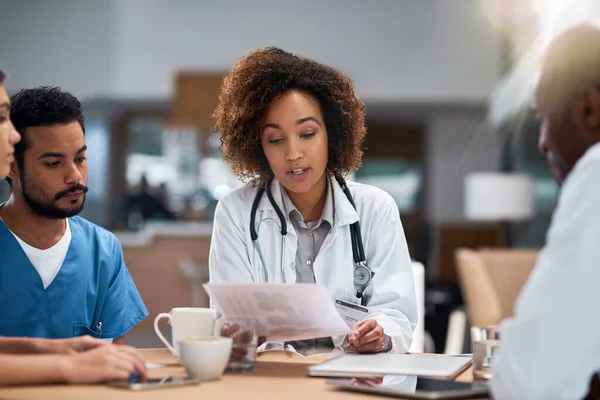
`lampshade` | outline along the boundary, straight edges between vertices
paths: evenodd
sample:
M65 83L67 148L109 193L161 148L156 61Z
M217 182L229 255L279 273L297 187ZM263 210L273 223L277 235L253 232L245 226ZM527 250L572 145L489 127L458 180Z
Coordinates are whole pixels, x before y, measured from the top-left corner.
M467 176L465 182L465 214L467 218L473 220L490 221L509 220L513 221L526 220L534 214L534 185L530 177L524 175L505 173L487 172L485 173L472 173Z

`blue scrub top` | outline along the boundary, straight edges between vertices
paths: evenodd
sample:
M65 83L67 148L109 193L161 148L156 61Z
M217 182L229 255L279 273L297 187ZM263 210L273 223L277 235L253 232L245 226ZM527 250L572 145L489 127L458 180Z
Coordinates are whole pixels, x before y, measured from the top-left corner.
M4 223L0 219L0 336L21 336L47 338L64 338L87 335L95 337L116 339L124 335L149 314L125 265L121 245L112 233L80 217L69 218L72 236L70 245L62 266L52 282L45 290L37 271L31 263L20 245Z

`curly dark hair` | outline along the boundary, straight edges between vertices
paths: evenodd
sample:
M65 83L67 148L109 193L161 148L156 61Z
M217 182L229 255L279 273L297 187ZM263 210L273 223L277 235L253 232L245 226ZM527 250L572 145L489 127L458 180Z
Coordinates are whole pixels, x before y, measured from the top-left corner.
M216 129L220 134L224 158L231 166L234 174L240 178L252 180L256 183L263 183L270 179L273 175L261 145L261 123L270 105L277 97L292 90L302 91L314 96L320 105L328 135L329 149L327 169L332 173L343 176L360 167L363 153L363 142L366 134L365 121L365 106L356 95L352 81L337 70L303 57L297 56L273 46L254 51L241 58L223 82L219 98L219 102L213 116L216 121Z
M15 145L14 155L19 172L23 174L24 158L24 153L28 146L27 128L32 127L48 126L58 124L65 124L77 121L85 134L84 118L80 101L69 92L62 91L59 87L49 86L43 86L37 88L27 89L23 89L11 97L11 105L10 118L15 128L21 136L21 141ZM6 180L11 184L11 180L7 176Z

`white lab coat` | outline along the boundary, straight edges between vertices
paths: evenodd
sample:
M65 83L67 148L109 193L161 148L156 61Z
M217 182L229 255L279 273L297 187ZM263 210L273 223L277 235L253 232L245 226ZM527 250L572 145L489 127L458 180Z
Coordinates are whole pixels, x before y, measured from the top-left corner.
M325 285L332 298L358 302L354 295L353 276L354 266L349 225L360 220L365 255L369 266L375 275L365 294L372 296L367 305L370 311L367 318L376 320L392 340L392 352L403 353L408 351L417 319L417 309L413 275L406 240L400 220L397 205L389 194L375 187L351 182L347 182L359 213L354 210L336 181L332 179L335 220L313 264L316 283ZM258 253L252 244L249 227L252 204L257 192L255 187L247 185L236 189L220 200L216 208L209 259L210 281L214 283L239 283L264 282L264 270ZM259 204L255 222L259 242L267 265L269 281L279 283L294 283L296 279L295 265L297 246L297 236L289 217L285 215L288 230L283 271L281 267L282 244L279 219L265 192ZM272 196L283 211L282 187L275 178L271 185ZM339 345L343 338L333 338L335 345Z
M491 387L495 399L541 399L582 399L587 392L592 372L600 370L600 224L600 145L595 145L579 160L563 184L556 209L547 236L546 244L539 255L534 271L523 289L516 304L514 317L505 321L501 327L501 343L498 358L494 367Z

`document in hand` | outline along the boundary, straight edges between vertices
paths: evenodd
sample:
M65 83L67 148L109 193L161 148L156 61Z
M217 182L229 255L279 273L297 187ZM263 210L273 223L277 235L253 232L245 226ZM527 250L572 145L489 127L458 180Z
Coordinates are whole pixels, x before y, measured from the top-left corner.
M206 291L216 306L219 312L228 318L252 318L258 320L258 335L266 337L267 342L278 342L344 335L350 333L348 326L337 311L332 300L324 286L319 284L213 284L209 283L204 285Z

